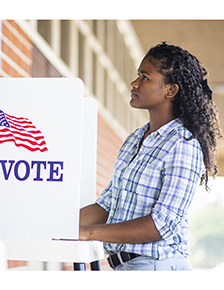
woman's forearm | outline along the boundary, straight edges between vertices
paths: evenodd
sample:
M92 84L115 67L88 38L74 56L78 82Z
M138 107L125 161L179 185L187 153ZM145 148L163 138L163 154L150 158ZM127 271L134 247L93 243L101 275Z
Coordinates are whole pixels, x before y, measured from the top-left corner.
M97 204L95 203L82 208L80 211L80 225L86 226L91 225L102 224L106 223L108 216L108 212L106 211L101 207Z
M119 223L113 224L103 224L88 226L80 226L80 240L97 240L105 242L116 243L144 243L156 241L161 239L161 237L155 226L152 217L150 215Z

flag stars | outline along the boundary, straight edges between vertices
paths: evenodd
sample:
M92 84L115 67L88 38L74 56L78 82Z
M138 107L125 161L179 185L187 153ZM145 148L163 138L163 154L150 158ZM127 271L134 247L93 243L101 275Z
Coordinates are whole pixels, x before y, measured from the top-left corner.
M0 126L6 126L4 127L10 128L10 125L6 119L4 112L1 110L0 111Z

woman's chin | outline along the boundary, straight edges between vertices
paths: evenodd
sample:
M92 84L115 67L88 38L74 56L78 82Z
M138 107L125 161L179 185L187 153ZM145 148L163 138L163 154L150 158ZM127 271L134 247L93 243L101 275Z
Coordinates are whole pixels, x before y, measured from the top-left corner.
M138 98L131 98L130 102L130 106L134 108L139 108L138 101L136 99Z

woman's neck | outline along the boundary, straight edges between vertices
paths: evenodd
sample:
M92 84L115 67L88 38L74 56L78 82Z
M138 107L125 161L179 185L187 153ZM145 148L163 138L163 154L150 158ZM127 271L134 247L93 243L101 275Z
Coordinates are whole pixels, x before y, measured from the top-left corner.
M161 113L163 114L155 114L157 115L150 114L150 127L147 132L146 130L147 135L151 134L151 133L156 131L161 127L166 124L175 119L175 117L173 113L167 114Z

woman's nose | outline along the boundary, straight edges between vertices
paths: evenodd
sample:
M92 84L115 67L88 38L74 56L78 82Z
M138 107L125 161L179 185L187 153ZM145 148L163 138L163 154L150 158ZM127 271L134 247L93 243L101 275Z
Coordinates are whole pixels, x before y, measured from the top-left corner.
M138 80L140 78L135 79L135 80L131 82L131 86L134 88L138 88L139 87Z

